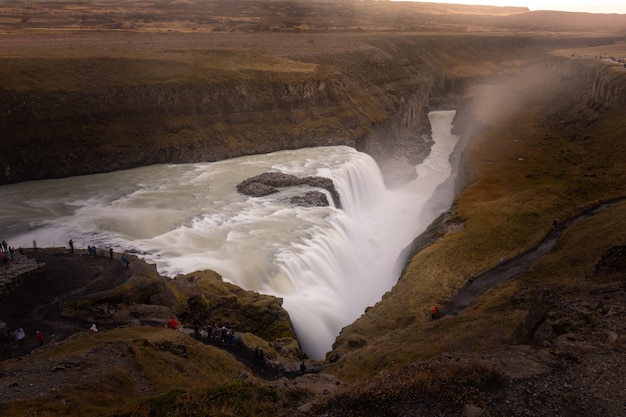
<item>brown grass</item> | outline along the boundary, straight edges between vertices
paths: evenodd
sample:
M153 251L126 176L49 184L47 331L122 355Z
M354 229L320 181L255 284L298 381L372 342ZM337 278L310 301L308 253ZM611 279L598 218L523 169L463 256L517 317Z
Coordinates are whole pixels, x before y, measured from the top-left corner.
M141 327L118 328L113 330L71 339L24 359L37 364L51 359L56 363L81 363L85 371L59 371L72 374L63 376L70 381L66 386L47 397L4 404L3 416L22 416L34 412L42 416L75 415L110 415L123 407L126 402L144 395L139 389L142 384L146 385L152 393L158 394L176 387L195 389L219 386L236 378L242 367L228 352L201 344L181 332L163 328ZM168 347L185 345L186 356L179 355ZM108 357L111 345L116 357Z
M486 407L483 390L501 383L496 372L480 363L461 363L450 366L440 366L435 363L408 365L394 373L383 373L374 380L357 384L349 391L326 399L314 407L314 411L321 415L327 412L336 415L362 416L405 415L406 410L410 410L411 415L429 415L443 412L450 415L462 415L465 405L470 404L481 407Z
M448 235L413 258L396 287L365 315L343 331L337 342L338 350L349 352L350 360L336 366L332 372L352 380L374 375L383 370L393 371L410 362L431 357L447 351L485 351L509 343L517 325L523 321L534 290L546 287L562 288L588 285L585 279L605 249L624 241L626 233L622 204L574 225L567 231L558 247L513 281L496 285L457 316L430 322L428 309L432 303L446 303L463 284L468 274L476 274L496 266L501 257L513 257L535 246L547 234L553 219L565 220L600 201L626 195L625 175L626 129L620 109L592 112L586 105L585 94L592 88L579 80L543 79L535 72L539 84L523 85L520 80L530 80L528 75L483 91L488 106L479 108L479 117L492 128L474 137L465 151L470 170L467 187L456 198L454 218L465 219L463 230ZM367 346L359 349L349 348L350 340L368 340Z
M3 64L0 68L0 84L17 91L33 90L42 91L88 91L101 88L140 86L155 84L186 84L203 83L207 84L223 82L235 78L242 81L266 78L270 73L272 77L288 80L290 76L297 77L302 74L308 77L316 71L316 65L263 55L241 50L217 49L199 51L187 50L162 52L143 56L139 59L132 58L133 49L127 51L127 57L109 57L83 55L75 58L40 58L3 60Z

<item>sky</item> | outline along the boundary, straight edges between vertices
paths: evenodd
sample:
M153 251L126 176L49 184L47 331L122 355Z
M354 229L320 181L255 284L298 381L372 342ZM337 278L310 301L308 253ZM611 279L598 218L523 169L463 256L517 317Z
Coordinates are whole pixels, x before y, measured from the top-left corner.
M482 5L507 6L526 7L533 11L540 10L554 10L576 12L603 13L617 13L626 14L626 0L587 0L583 1L565 0L455 0L427 0L428 2L437 3L473 4Z

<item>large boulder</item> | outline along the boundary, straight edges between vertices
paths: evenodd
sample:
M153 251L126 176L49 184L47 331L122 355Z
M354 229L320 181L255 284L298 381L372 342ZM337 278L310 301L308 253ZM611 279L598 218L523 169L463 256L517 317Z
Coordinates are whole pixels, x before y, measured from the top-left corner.
M237 185L237 191L245 195L256 197L260 197L279 192L280 188L307 186L324 189L329 192L333 200L335 207L341 208L340 196L336 190L332 180L324 177L307 177L301 178L291 175L278 172L268 172L246 179ZM329 206L328 201L324 193L317 191L305 191L302 196L294 197L289 201L293 204L307 206Z

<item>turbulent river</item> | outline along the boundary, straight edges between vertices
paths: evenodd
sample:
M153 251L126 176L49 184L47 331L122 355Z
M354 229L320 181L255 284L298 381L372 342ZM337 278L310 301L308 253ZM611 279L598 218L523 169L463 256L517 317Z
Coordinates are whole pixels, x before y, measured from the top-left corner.
M312 358L321 359L330 350L335 338L344 326L352 322L396 283L406 260L401 258L402 250L451 204L454 193L449 185L452 169L449 158L459 138L450 132L454 111L430 112L434 143L430 155L417 168L418 178L398 189L387 190L376 163L367 155L348 147L320 147L237 158L213 163L151 166L103 174L22 183L0 187L0 237L15 247L53 247L64 246L73 238L76 247L96 246L103 249L134 253L156 266L161 274L172 277L205 269L216 270L226 280L246 289L281 297L304 351ZM342 207L294 207L288 203L289 198L309 190L304 186L260 198L245 197L236 191L236 185L243 180L267 171L274 171L300 176L324 176L333 180L341 198Z

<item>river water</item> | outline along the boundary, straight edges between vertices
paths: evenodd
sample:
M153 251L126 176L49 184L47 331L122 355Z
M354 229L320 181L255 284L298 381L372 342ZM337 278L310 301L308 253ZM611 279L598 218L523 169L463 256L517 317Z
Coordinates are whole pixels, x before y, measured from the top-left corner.
M352 322L396 283L406 260L400 258L401 251L435 219L453 200L452 188L442 186L452 173L449 157L459 138L450 133L454 111L430 112L434 143L430 155L417 168L418 178L398 189L386 190L378 167L371 157L344 146L311 148L238 158L212 163L157 165L103 174L22 183L0 187L0 237L15 247L32 247L34 239L39 247L67 246L68 239L73 239L76 247L95 246L134 253L156 266L160 274L171 277L206 269L216 270L226 280L246 289L281 297L303 349L311 358L320 359L330 350L335 338L344 326ZM243 180L267 171L276 171L299 176L324 176L332 179L341 197L342 208L326 207L295 207L287 203L290 197L311 189L299 187L261 198L246 197L236 192L236 185Z

